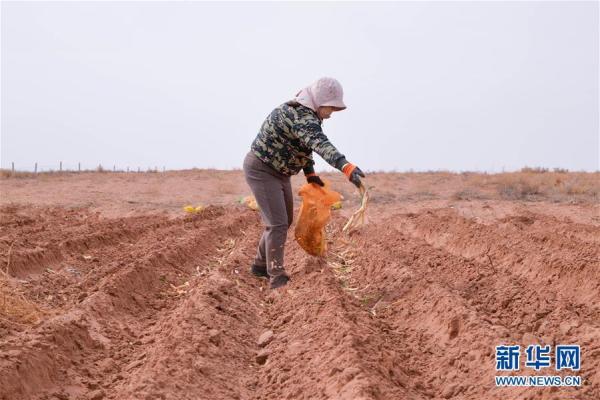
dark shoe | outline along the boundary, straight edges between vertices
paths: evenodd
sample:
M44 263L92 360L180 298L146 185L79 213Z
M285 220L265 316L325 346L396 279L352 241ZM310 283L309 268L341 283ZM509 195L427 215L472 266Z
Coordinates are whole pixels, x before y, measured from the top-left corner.
M254 264L252 264L251 269L252 274L258 277L263 277L267 278L269 277L266 266L258 266Z
M272 289L276 289L286 285L290 279L287 275L283 274L282 275L278 275L271 278L270 281L270 288Z

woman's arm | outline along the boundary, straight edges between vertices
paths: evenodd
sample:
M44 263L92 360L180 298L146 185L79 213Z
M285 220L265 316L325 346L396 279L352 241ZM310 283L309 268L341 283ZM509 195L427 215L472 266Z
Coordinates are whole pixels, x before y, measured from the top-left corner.
M316 121L310 120L302 123L296 124L296 133L302 142L323 158L327 162L331 165L344 173L355 186L360 187L361 183L360 177L365 177L364 173L355 165L348 162L343 154L338 151L336 147L332 144L322 130L320 124ZM312 172L314 174L314 169L311 164ZM305 174L308 181L308 176L304 170Z
M329 140L325 134L324 134L320 125L316 120L314 121L308 120L310 121L303 121L295 125L295 132L300 140L308 147L324 159L327 163L340 170L343 165L340 165L340 160L345 160L344 156Z
M311 164L303 168L303 171L305 175L306 179L308 183L314 183L320 186L324 186L324 183L316 173L314 169L314 162L312 159L312 155L310 158L312 162Z

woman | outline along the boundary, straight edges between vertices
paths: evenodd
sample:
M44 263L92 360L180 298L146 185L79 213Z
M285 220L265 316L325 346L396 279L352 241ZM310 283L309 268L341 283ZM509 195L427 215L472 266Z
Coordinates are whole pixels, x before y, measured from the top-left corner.
M298 93L294 99L276 107L265 120L244 161L244 171L246 180L259 206L262 219L266 227L259 242L257 254L251 269L252 273L257 276L270 278L270 287L274 289L286 285L289 280L284 268L284 248L288 229L293 221L293 197L289 178L303 170L308 182L323 186L322 180L315 174L312 153L314 151L330 164L344 173L357 187L361 185L360 177L365 177L364 173L356 166L348 162L326 137L321 128L322 121L329 118L333 112L344 110L343 91L339 82L332 78L321 78Z

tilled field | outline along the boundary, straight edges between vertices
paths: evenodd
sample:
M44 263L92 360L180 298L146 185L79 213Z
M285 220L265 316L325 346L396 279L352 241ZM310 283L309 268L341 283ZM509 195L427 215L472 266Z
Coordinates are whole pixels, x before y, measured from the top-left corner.
M162 213L108 219L85 208L2 206L0 249L8 261L8 287L34 306L35 319L0 319L0 399L277 399L600 399L600 304L599 227L543 214L525 212L488 221L465 217L451 207L426 209L413 213L392 212L349 236L339 232L346 218L336 213L329 229L330 251L324 260L308 256L289 238L286 261L293 280L286 290L270 291L266 281L254 277L247 272L262 228L258 214L240 206L211 206L199 215L174 217ZM502 344L554 344L575 343L582 346L582 388L495 388L494 346Z

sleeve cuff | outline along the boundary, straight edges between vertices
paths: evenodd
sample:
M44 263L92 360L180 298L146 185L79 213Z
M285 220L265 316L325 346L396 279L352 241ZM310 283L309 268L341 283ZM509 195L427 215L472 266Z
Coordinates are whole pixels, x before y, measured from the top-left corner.
M308 176L312 176L316 175L314 168L311 164L310 166L304 167L303 169L304 175L308 177Z
M344 156L341 156L336 162L334 166L339 170L342 171L343 166L348 163L348 162Z

